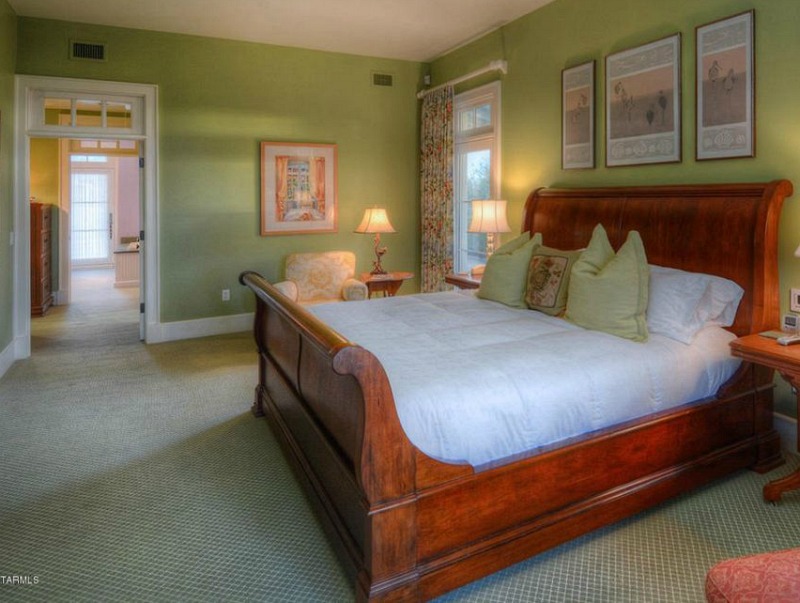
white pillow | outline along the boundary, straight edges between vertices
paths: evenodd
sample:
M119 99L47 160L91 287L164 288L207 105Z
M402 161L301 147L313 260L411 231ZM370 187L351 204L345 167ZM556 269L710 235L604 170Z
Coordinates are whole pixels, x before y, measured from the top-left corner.
M737 309L744 292L742 288L731 280L708 274L688 272L676 269L650 265L650 279L649 302L647 312L647 324L649 332L663 335L687 344L691 343L697 333L705 327L714 325L724 327L732 325L735 319Z

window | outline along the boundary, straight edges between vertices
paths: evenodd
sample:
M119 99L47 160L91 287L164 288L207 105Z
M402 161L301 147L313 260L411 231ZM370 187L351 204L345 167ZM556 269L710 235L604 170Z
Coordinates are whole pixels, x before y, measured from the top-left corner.
M471 218L471 200L499 198L500 100L500 83L496 82L455 96L454 106L454 130L455 142L454 175L454 267L457 272L467 272L474 266L485 262L486 234L468 233L467 229Z
M111 219L110 177L109 172L85 169L80 171L73 171L71 175L71 260L73 265L96 265L109 264L111 260Z
M108 159L106 156L98 155L70 155L70 161L76 163L107 163Z
M71 132L126 135L142 133L142 100L134 97L119 97L104 95L82 94L70 92L47 92L40 90L34 90L29 108L28 123L30 129L42 132Z

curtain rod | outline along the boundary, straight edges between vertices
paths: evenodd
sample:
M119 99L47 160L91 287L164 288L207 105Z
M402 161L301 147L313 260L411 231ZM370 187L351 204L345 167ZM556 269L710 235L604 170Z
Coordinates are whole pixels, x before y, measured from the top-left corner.
M494 71L500 71L504 74L508 72L507 61L503 60L493 60L486 66L459 77L453 79L431 88L423 90L417 93L417 98L422 99L428 94L449 85L455 85L486 73Z

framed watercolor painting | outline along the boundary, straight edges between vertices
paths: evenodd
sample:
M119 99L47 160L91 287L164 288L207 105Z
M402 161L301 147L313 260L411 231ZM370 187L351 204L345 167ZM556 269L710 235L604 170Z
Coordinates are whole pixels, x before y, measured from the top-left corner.
M754 37L754 12L753 10L697 27L695 36L697 64L696 73L696 160L704 160L755 156L755 84Z
M335 144L261 142L261 235L275 235L337 232L337 148Z
M574 67L562 70L562 169L595 168L595 126L594 122L595 106L595 62L591 61Z
M680 86L681 58L681 34L677 34L640 46L606 56L606 165L610 167L619 166L677 162L681 162L681 91Z

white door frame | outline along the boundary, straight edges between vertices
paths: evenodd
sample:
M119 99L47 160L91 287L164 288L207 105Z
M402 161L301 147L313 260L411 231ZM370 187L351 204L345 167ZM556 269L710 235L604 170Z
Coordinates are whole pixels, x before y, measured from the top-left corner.
M52 138L135 139L143 141L144 152L143 185L142 189L144 220L141 224L146 238L141 245L143 268L140 281L145 302L143 321L145 341L158 340L160 334L159 279L158 161L157 86L140 84L37 76L17 75L15 79L16 87L15 161L14 190L14 282L13 329L15 359L28 358L31 352L30 332L30 138ZM79 127L58 131L46 127L38 129L30 118L31 108L34 103L33 95L42 92L138 97L142 99L143 124L140 132L128 135L115 130L106 133L97 131L83 132Z

